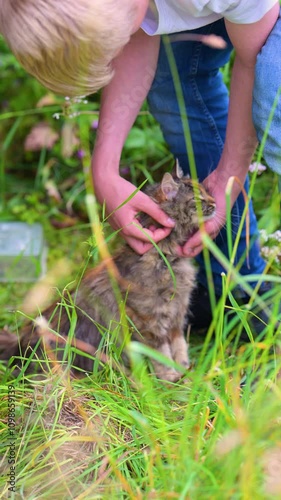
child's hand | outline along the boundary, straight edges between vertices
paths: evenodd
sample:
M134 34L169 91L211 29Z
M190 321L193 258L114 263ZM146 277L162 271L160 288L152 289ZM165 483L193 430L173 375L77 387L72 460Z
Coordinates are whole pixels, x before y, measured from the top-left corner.
M135 186L130 183L118 175L114 175L110 177L110 182L103 180L103 182L95 182L95 189L97 198L101 204L105 200L106 208L106 212L109 217L109 221L114 229L121 229L121 233L125 240L137 253L143 254L152 247L152 243L149 242L149 238L144 233L144 229L139 230L137 226L141 227L136 215L140 212L146 213L163 226L162 228L155 228L145 229L146 234L157 243L168 235L175 223L146 195L142 192L138 192L126 203L121 208L117 208L136 190Z
M205 179L204 183L209 193L214 197L216 204L216 209L213 217L204 223L201 229L194 234L186 243L183 247L178 247L178 254L183 257L194 257L200 253L203 249L203 245L202 236L207 233L211 239L214 239L219 233L221 229L225 224L226 220L226 191L229 178L221 173L219 168L218 168ZM239 182L234 181L231 191L231 207L232 207L241 189L241 186Z
M225 205L224 192L222 197L216 197L214 192L212 194L216 201L216 210L214 215L211 219L204 223L201 229L194 234L186 243L183 247L178 247L178 255L184 257L194 257L200 253L203 249L203 243L202 236L207 233L212 240L219 234L221 228L224 226L226 217L225 216Z

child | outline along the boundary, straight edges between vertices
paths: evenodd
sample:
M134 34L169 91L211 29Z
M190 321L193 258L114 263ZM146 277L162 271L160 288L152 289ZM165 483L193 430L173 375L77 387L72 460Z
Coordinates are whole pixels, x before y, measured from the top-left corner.
M114 212L110 219L113 227L120 228L125 239L140 255L152 247L145 234L138 230L135 217L139 211L147 212L164 227L147 232L157 242L169 233L174 223L144 194L139 193L117 211L116 209L136 188L119 176L119 162L124 142L144 99L148 96L151 110L160 123L165 137L174 155L178 157L184 170L190 169L173 81L163 45L160 45L160 34L186 31L190 33L217 34L226 39L227 47L221 51L209 48L198 42L179 41L172 44L182 85L193 142L198 177L205 182L216 200L217 214L205 224L206 231L214 238L219 234L217 244L228 258L226 235L221 229L225 222L225 193L230 177L234 176L241 182L234 182L232 190L232 227L234 235L244 208L244 200L240 193L242 183L248 188L247 172L256 144L256 135L252 121L252 103L256 58L271 32L278 18L279 4L277 0L157 0L153 1L143 0L84 0L77 2L62 0L0 0L0 28L14 53L26 69L52 90L68 95L87 94L106 84L102 97L98 134L93 157L93 175L96 193L100 202L106 201L107 213ZM241 274L262 274L265 265L259 253L255 215L251 204L249 210L252 243L249 256L250 268L245 261L246 241L245 226L242 231L237 255L242 261ZM266 127L265 118L259 119L267 90L267 81L261 76L265 64L262 50L257 68L254 112L255 122L261 136ZM201 252L202 248L201 234L197 233L179 251L180 255L197 256L200 266L199 281L203 287L199 294L206 303L207 283ZM218 70L228 59L233 46L237 50L232 76L230 102ZM216 294L221 294L221 265L212 257L213 276ZM280 51L275 50L276 68L272 75L275 89L280 87ZM279 167L274 154L271 166L276 171ZM266 100L266 120L270 111L270 101ZM280 156L280 138L275 150ZM276 26L280 37L281 28L279 22Z
M76 96L90 94L105 86L110 80L112 76L112 68L111 63L114 58L129 41L132 29L139 21L136 16L138 12L130 0L94 0L81 0L77 2L70 0L0 0L0 30L14 54L26 70L38 79L43 85L57 93L67 96ZM144 16L145 9L139 15Z

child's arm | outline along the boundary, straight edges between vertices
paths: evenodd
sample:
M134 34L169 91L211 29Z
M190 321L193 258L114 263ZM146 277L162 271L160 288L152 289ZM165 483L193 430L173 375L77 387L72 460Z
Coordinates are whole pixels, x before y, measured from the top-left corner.
M242 25L226 22L226 26L230 37L236 51L236 56L232 74L229 113L225 145L221 159L216 169L205 181L210 191L215 198L217 207L216 215L205 224L205 231L213 238L218 234L220 229L225 222L226 214L225 191L230 177L236 176L243 186L257 142L252 120L252 96L256 58L258 53L265 42L277 19L279 10L278 2L260 21L252 24ZM183 255L197 255L202 249L202 242L201 235L198 231L179 252ZM241 189L239 182L234 182L232 190L232 203L234 203Z
M92 163L94 185L97 198L102 204L105 200L107 214L111 213L135 191L135 187L119 175L119 165L122 149L128 133L134 122L141 106L150 88L155 72L159 49L159 37L149 37L140 29L131 39L120 55L115 61L115 74L113 79L103 91L97 139L95 145ZM117 229L122 228L122 235L130 245L139 253L143 253L152 246L142 232L131 224L136 222L135 216L138 212L142 211L147 213L165 227L147 232L156 242L168 235L173 224L154 202L143 193L139 192L128 202L110 217L110 224Z

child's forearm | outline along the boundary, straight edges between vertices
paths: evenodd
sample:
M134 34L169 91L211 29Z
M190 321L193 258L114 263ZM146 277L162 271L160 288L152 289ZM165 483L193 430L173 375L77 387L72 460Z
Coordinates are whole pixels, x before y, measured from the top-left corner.
M232 204L236 200L246 176L250 162L256 146L256 136L252 122L252 94L254 78L254 71L257 54L265 42L277 19L279 10L279 2L258 22L246 25L237 25L226 21L226 26L230 37L236 51L236 58L232 75L230 103L226 139L221 159L217 167L208 177L205 182L216 201L216 215L205 223L205 231L213 238L217 236L226 219L226 205L225 194L229 178L233 176L239 179L240 183L234 182L231 192ZM192 236L181 250L181 254L187 256L195 256L203 250L202 233L198 232Z
M121 229L121 233L131 247L138 253L143 253L152 247L151 239L158 242L169 234L174 223L148 196L141 192L135 193L135 187L119 175L119 163L123 146L128 133L150 88L155 72L158 57L159 45L159 37L149 37L139 30L132 38L115 62L115 74L112 81L103 92L98 131L92 162L95 193L100 203L105 203L107 215L112 226L116 229ZM145 231L138 228L137 214L141 211L147 213L162 226Z
M94 177L98 176L101 168L104 176L105 170L118 170L119 162L124 143L129 132L134 122L142 104L146 97L154 77L157 63L159 48L159 37L150 37L140 30L131 38L131 39L120 55L115 61L114 65L115 69L115 75L109 85L104 89L102 97L98 133L93 156L93 169Z
M270 32L276 20L279 9L277 4L260 22L250 25L234 25L227 22L227 28L236 51L236 56L233 68L231 83L229 114L225 145L221 160L218 167L222 176L225 180L232 176L238 177L242 183L245 179L251 159L257 144L256 134L252 120L252 97L256 59L258 53ZM239 190L238 184L235 189L237 197Z
M233 176L237 177L242 183L234 185L234 189L233 198L235 199L240 191L241 187L244 183L253 154L257 144L256 134L253 126L251 108L253 83L254 81L254 67L244 65L237 56L233 67L230 94L229 114L225 144L223 152L218 168L223 190L225 190L225 186L229 178Z

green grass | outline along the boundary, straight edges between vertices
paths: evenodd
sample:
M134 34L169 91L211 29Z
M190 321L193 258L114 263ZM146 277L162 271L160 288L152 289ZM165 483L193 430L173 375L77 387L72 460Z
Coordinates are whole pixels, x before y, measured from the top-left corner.
M200 337L191 332L190 341L191 370L183 380L176 384L167 384L156 379L148 369L149 357L158 355L135 343L127 343L126 350L131 362L131 370L124 369L117 349L112 344L109 361L81 379L72 379L68 371L51 361L44 365L44 378L27 375L24 370L14 380L4 364L0 364L0 471L0 497L39 499L199 499L268 499L281 497L280 384L279 376L281 365L279 341L280 329L275 333L274 326L280 300L281 261L280 242L271 237L263 244L269 248L277 247L277 256L267 251L269 278L277 287L263 299L262 307L274 306L263 339L253 339L249 323L251 312L242 311L231 296L233 284L239 282L246 290L250 283L227 261L222 301L215 309L213 322L207 334ZM98 113L98 102L93 98L74 122L79 144L84 153L82 161L77 159L74 150L68 159L61 154L64 139L61 131L65 116L57 122L52 117L53 110L60 109L61 102L55 101L51 110L36 109L36 103L44 94L44 90L25 76L8 54L5 77L0 85L3 95L9 96L10 108L2 111L1 119L2 156L0 169L2 220L41 221L50 248L48 266L51 273L56 262L65 256L73 266L62 283L54 276L53 285L60 289L81 275L87 262L95 264L104 237L111 252L116 243L107 223L99 225L98 213L103 220L102 210L93 203L89 173L89 152L92 146L89 131L90 122ZM146 177L148 182L159 179L162 171L171 165L171 158L158 127L144 108L126 144L121 164L128 177L139 187ZM266 170L260 177L252 176L254 187L252 195L261 228L273 235L280 225L280 196L277 189L278 178ZM13 283L0 286L0 324L16 331L22 315L17 314L30 287ZM36 122L44 117L61 135L58 143L50 151L23 153L24 138ZM54 200L46 188L50 180L61 194L61 201ZM209 251L223 258L212 242L205 237L207 266ZM232 298L233 318L224 313L224 302L228 296ZM9 479L15 464L16 492L8 491ZM243 326L249 332L250 342L244 344L238 340ZM68 217L75 219L75 225L58 230L55 226L69 221ZM15 73L21 81L21 96L13 84ZM88 223L85 200L91 201ZM229 80L229 67L225 72L225 78ZM30 103L29 111L25 113L26 102ZM92 235L92 226L99 230Z
M197 337L191 333L190 350L193 367L184 379L175 385L157 380L148 369L146 359L157 354L136 343L129 343L125 349L131 361L131 370L124 369L117 351L112 344L109 362L81 379L71 379L68 371L51 361L44 365L44 377L26 376L23 369L14 381L9 376L9 371L2 367L1 375L0 432L2 445L0 490L4 498L8 496L10 462L15 449L16 475L16 494L10 498L49 499L77 499L110 498L115 499L156 498L199 499L222 498L229 499L273 498L274 491L280 494L280 385L278 378L281 369L280 348L278 344L278 333L273 330L281 297L280 287L264 296L264 307L273 303L272 317L263 339L253 340L247 344L239 342L239 334L243 325L251 333L248 323L249 315L234 303L235 316L231 320L223 311L223 304L219 304L214 312L214 320L206 337ZM230 292L231 284L226 274L224 300ZM211 242L206 241L211 251L218 252ZM243 286L247 287L247 279L239 277ZM15 417L11 411L11 400L15 405ZM281 283L277 275L271 279ZM71 330L76 322L73 315Z
M31 380L20 375L16 381L11 383L15 391L16 410L15 431L17 498L86 498L183 498L270 498L275 481L266 474L266 457L273 455L280 444L280 386L277 381L277 374L280 369L280 359L271 348L271 339L270 334L262 343L254 343L237 348L224 339L209 341L206 346L192 344L191 355L195 365L185 381L177 384L167 384L156 379L148 371L137 348L132 358L132 373L128 375L107 365L101 370L80 380L70 380L67 374L61 370L56 373L46 373L44 380ZM9 385L3 383L1 390L1 441L4 453L2 460L2 496L8 496L5 474L9 472L8 460L11 441L7 421ZM244 372L248 375L243 390L239 385ZM275 482L281 480L278 473Z

